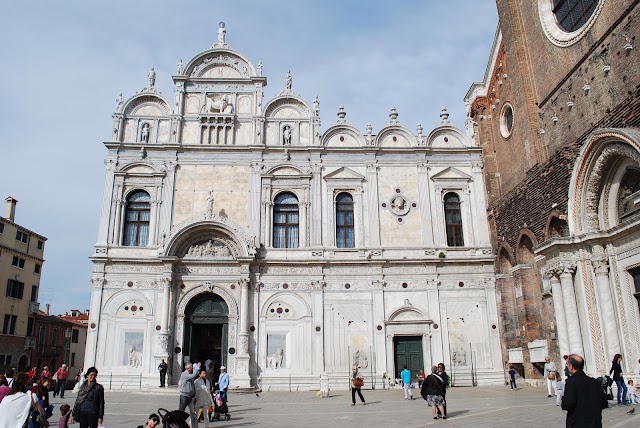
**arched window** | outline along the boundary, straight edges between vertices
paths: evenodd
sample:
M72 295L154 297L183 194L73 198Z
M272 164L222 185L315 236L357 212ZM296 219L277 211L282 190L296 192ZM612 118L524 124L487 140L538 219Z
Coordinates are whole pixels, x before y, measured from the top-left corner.
M298 199L291 193L282 193L276 197L274 202L273 219L273 248L297 248L299 244L299 212Z
M444 198L445 217L447 237L447 245L453 247L464 246L462 224L462 219L460 205L460 201L458 195L454 193L447 193Z
M57 329L53 329L52 331L51 340L51 346L56 346L57 338Z
M143 247L147 245L149 233L150 213L150 197L148 193L144 191L137 191L130 195L127 201L125 221L124 232L124 246L138 246Z
M336 199L336 246L339 248L355 248L354 227L354 216L353 197L348 193L340 193Z

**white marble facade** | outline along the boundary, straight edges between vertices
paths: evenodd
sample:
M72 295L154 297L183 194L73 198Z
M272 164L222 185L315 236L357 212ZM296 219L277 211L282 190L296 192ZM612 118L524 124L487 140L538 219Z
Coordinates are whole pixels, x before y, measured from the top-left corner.
M345 108L339 107L338 120L323 130L320 126L320 106L317 98L310 104L295 93L291 72L282 81L284 89L272 100L262 99L267 80L249 60L228 45L222 30L215 45L186 63L178 63L173 100L165 98L155 90L155 71L149 74L149 86L129 99L118 98L108 150L98 239L93 257L93 287L85 366L95 365L103 372L112 374L117 387L136 386L141 373L143 384L155 384L159 359L168 359L175 382L186 359L186 327L191 316L189 303L209 293L226 304L223 364L227 364L233 386L278 389L319 389L321 376L328 377L331 389L348 388L349 367L356 362L371 381L381 384L383 373L394 373L394 337L419 337L424 367L440 361L454 368L460 384L471 382L471 370L479 383L503 382L493 261L485 210L481 152L449 119L444 108L438 125L425 136L420 125L416 135L399 122L394 108L387 123L374 134L372 125L362 133L347 121ZM285 191L297 198L297 248L274 248L274 200ZM342 249L337 241L336 198L342 193L353 200L353 244ZM142 190L148 194L145 239L128 246L132 195ZM446 194L456 194L460 206L463 246L447 246L444 200Z

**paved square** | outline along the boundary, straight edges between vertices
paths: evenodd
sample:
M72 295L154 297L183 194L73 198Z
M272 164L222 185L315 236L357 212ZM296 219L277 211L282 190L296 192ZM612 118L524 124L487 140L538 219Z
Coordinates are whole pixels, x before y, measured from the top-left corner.
M367 427L412 428L447 425L458 427L554 427L565 426L565 413L555 405L555 397L547 398L546 389L526 387L513 391L506 387L495 386L471 388L459 387L450 389L447 395L449 411L449 418L445 421L432 419L431 411L419 395L419 390L413 389L415 401L404 400L402 389L384 390L362 390L368 405L350 406L350 391L333 391L331 397L322 399L316 396L314 392L265 392L256 394L229 394L229 405L232 418L228 421L215 421L210 425L224 427L295 427L302 426L306 428L323 427ZM178 407L178 391L173 387L165 390L131 391L106 391L106 411L104 423L107 428L134 427L145 422L148 415L161 407L172 410ZM614 407L603 410L603 426L612 428L638 426L640 422L640 414L629 415L625 413L633 407ZM50 401L58 407L63 402L73 405L75 394L69 393L63 401L57 398Z

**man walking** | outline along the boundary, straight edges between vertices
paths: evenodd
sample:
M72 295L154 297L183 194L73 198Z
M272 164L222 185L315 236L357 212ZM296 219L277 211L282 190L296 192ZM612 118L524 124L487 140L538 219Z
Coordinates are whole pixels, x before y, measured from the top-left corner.
M413 400L413 397L411 389L411 371L407 369L406 365L403 366L404 370L401 373L401 377L403 382L404 394L405 401L406 400Z
M60 397L60 398L64 398L65 389L66 385L66 381L68 376L67 364L63 364L56 372L55 375L57 379L58 385L57 383L57 387Z
M554 362L550 362L550 357L545 357L544 374L546 380L548 391L548 397L552 397L552 390L555 396L555 382L557 369Z
M584 364L584 359L580 356L576 354L570 354L567 360L567 366L569 370L570 376L566 381L564 397L562 399L562 403L561 408L567 411L566 427L597 428L602 428L602 409L608 407L608 402L601 385L596 379L588 376L583 372Z
M197 418L194 409L195 390L194 379L198 376L198 372L194 370L193 366L190 362L185 365L185 371L182 372L178 383L180 395L179 406L179 410L183 412L188 405L190 417L191 427L197 427Z

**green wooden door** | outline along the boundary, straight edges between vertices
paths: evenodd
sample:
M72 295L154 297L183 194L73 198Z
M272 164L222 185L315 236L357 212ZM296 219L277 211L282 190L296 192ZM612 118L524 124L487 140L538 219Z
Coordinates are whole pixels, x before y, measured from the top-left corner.
M422 340L422 336L395 336L394 341L395 369L395 378L399 378L404 366L407 365L407 368L412 372L412 377L416 377L421 369L424 369L423 363Z

